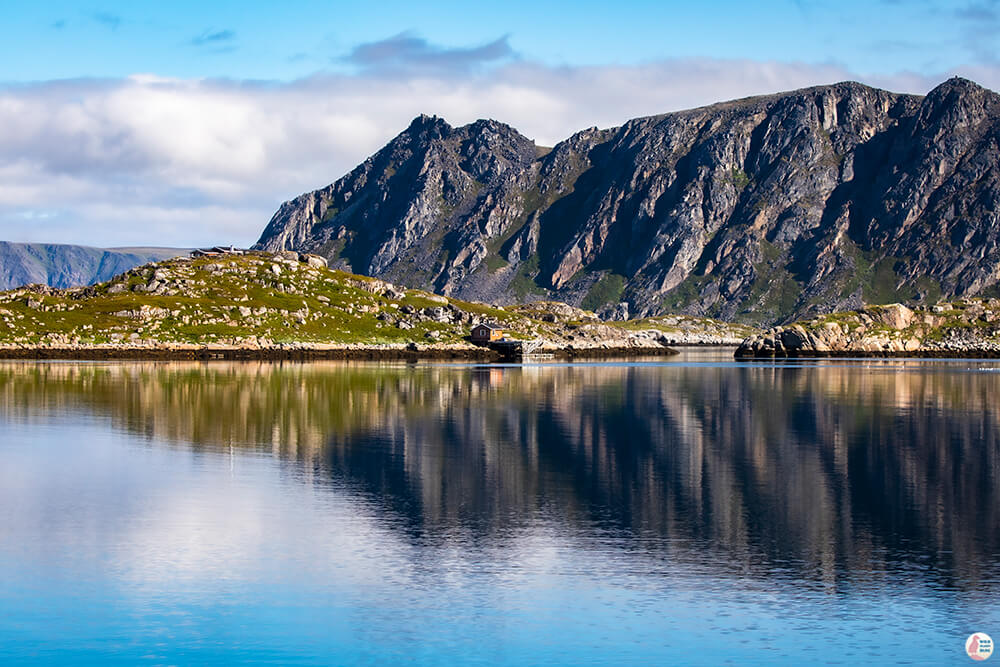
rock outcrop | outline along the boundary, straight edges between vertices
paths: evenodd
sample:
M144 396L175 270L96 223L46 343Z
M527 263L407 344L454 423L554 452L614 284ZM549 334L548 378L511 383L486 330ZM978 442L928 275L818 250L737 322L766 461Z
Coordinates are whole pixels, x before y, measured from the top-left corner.
M989 293L1000 275L1000 96L969 81L955 77L923 97L896 94L854 83L841 83L630 121L618 128L582 130L550 150L539 148L511 127L491 120L453 129L443 119L421 116L377 154L331 185L283 204L262 234L257 247L272 251L287 249L320 254L339 267L452 296L504 304L551 298L597 311L608 319L678 312L768 325L871 303L922 302Z
M735 355L742 357L858 355L1000 356L1000 299L969 299L949 303L942 302L930 307L922 306L912 309L900 304L866 307L857 311L829 314L752 335L742 342Z

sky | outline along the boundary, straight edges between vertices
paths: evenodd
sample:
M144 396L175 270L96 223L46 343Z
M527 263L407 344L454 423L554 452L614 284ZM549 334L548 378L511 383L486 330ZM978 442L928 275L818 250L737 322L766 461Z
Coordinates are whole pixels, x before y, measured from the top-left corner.
M736 98L852 79L899 92L924 94L953 74L964 76L992 89L1000 89L1000 0L777 0L697 2L607 0L471 2L270 2L67 2L24 3L0 0L0 240L71 243L102 246L252 244L282 201L333 182L404 129L419 113L437 114L456 126L486 117L509 123L541 145L550 145L585 127L611 127L632 118Z

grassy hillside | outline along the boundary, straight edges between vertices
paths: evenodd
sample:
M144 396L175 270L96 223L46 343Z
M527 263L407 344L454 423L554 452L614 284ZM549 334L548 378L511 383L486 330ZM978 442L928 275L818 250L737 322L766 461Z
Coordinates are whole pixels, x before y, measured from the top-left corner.
M476 322L489 321L502 324L513 338L542 338L556 345L594 346L656 344L665 329L662 322L602 323L589 312L561 304L534 304L503 309L403 288L375 279L346 273L284 256L259 253L221 258L179 258L137 267L105 283L90 287L61 290L36 286L0 293L0 346L115 346L223 345L245 347L263 347L292 343L321 345L425 343L462 344Z
M661 344L664 331L703 330L697 322L686 322L686 328L666 326L662 321L602 323L592 313L560 304L541 303L504 309L445 297L331 269L313 259L313 264L288 255L255 254L217 258L178 258L138 267L100 285L62 290L36 286L0 293L0 346L131 346L218 345L256 348L285 344L463 344L475 322L490 321L503 325L513 337L545 339L556 346L636 346ZM721 331L719 323L711 323L714 331Z
M398 291L385 283L291 260L262 256L170 260L133 269L109 282L89 288L65 290L17 290L0 295L0 342L94 344L138 342L183 343L259 344L293 342L318 343L386 343L419 340L459 340L468 328L452 321L452 313L435 313L442 323L425 316L423 310L447 307L448 301L416 291ZM483 307L471 307L462 314L506 320L504 313Z

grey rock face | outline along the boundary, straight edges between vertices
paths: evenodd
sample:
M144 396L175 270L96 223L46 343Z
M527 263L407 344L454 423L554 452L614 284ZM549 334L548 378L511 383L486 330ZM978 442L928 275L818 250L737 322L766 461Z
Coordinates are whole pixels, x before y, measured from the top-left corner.
M166 248L107 249L82 246L51 244L28 244L0 242L0 290L6 290L29 284L39 284L61 288L90 285L105 281L136 266L184 254L187 250Z
M988 293L1000 279L1000 96L969 81L952 78L924 97L889 93L854 83L842 83L630 121L618 128L582 130L546 152L502 122L482 121L455 129L440 119L422 116L378 153L332 185L281 205L256 246L274 252L286 249L322 255L334 266L457 297L505 304L548 298L591 307L611 316L644 316L675 312L766 324L872 303L913 302Z

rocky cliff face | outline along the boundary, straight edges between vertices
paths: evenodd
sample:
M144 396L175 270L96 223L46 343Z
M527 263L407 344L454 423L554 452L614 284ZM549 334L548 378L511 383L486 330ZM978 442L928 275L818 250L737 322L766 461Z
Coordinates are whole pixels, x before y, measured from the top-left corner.
M457 297L505 303L551 297L619 318L677 312L767 324L868 304L993 294L1000 274L1000 148L1000 96L969 81L952 78L924 97L894 94L853 83L842 83L630 121L619 128L583 130L549 150L539 148L508 125L489 120L454 129L441 119L422 116L378 153L334 184L281 205L258 242L259 249L317 252L340 267Z
M90 285L107 280L136 266L186 253L186 250L165 248L105 249L82 246L50 244L28 244L0 242L0 291L30 284L39 284L61 288Z

